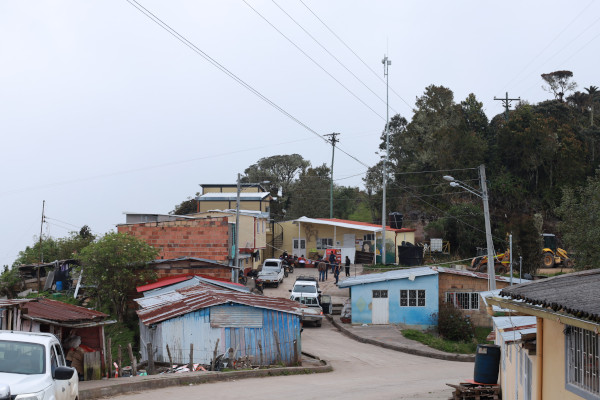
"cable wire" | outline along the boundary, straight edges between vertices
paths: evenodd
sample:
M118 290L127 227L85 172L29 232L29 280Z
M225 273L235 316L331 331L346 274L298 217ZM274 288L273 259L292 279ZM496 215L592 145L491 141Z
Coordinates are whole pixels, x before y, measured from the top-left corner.
M299 51L304 55L331 78L335 81L350 94L354 97L360 102L383 120L385 120L385 118L353 92L332 74L328 71L309 55L301 48L287 36L265 17L256 9L249 4L246 0L241 0L251 9L262 19L282 36Z
M136 0L125 0L130 4L160 27L215 67L262 100L293 121L308 131L321 139L327 143L330 143L325 137L314 130L294 116L246 82L199 48L154 14L143 6ZM338 147L338 149L356 161L368 167L369 166Z
M299 0L309 11L310 13L314 15L316 19L320 21L325 27L329 31L366 67L383 83L386 84L385 80L376 72L347 44L310 8L305 4L303 0ZM412 106L398 93L392 88L389 89L404 102L408 106L411 111L413 110Z
M382 98L354 73L333 54L322 44L306 29L295 19L274 0L271 1L285 14L301 29L316 43L328 54L341 66L349 73L368 90L380 100L383 104L387 104L385 99ZM397 115L397 111L390 107L391 110Z

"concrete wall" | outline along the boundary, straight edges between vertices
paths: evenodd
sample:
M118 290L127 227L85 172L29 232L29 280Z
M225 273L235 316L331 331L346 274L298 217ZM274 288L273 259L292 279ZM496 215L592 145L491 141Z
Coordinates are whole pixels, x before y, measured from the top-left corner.
M172 259L182 257L197 257L227 263L230 245L228 237L229 228L227 217L217 218L173 221L169 222L158 222L118 226L118 232L131 234L145 241L152 246L159 249L159 259Z
M439 272L439 302L446 302L446 292L480 292L488 290L488 280L485 279L449 273ZM481 326L492 327L492 321L485 308L483 301L479 297L479 310L460 310L464 315L469 316L474 325ZM496 281L497 290L508 286L509 282Z
M414 281L407 279L399 279L388 281L351 286L352 318L352 324L372 324L372 290L388 290L389 312L389 323L402 324L406 326L424 329L434 326L438 323L431 315L438 312L438 275L428 275L426 276L417 276ZM400 289L426 289L426 303L425 307L400 307Z
M328 225L304 223L300 223L300 231L297 223L293 223L293 221L285 221L280 223L283 228L283 248L291 254L293 253L293 240L299 237L307 240L306 241L305 257L309 257L310 254L318 253L320 256L324 256L325 249L317 249L316 238L329 238L333 239L333 246L339 248L344 246L344 234L355 234L355 240L362 241L365 234L371 234L372 232L360 229L359 225L355 229L336 227ZM399 246L403 240L414 244L414 232L401 232L396 235L396 231L388 230L386 234L386 241L393 246L395 239ZM362 250L361 245L355 243L353 247L357 250ZM377 242L380 243L381 237L381 233L377 233ZM275 255L277 258L283 252L279 251ZM393 247L395 254L397 249Z
M218 355L225 353L230 347L237 351L235 357L239 358L248 355L254 365L273 365L277 363L279 354L284 365L292 365L296 363L294 341L297 343L298 357L301 348L300 323L300 317L296 315L265 309L239 305L224 305L211 307L190 313L156 324L155 328L151 328L140 323L140 336L142 360L147 360L146 344L151 342L155 353L155 361L169 362L166 347L167 343L174 363L181 364L189 362L190 344L194 347L194 362L207 365L211 362L217 340L219 340L217 351ZM222 308L244 310L260 310L262 314L262 327L248 328L212 327L210 321L211 309Z
M529 378L531 383L531 400L536 399L535 395L537 388L536 384L537 380L537 356L529 354L527 350L522 348L520 343L511 342L507 343L503 341L501 336L498 330L496 330L496 337L495 344L501 346L501 355L499 381L502 388L502 400L515 399L525 399L526 383L523 375L524 363L523 364L524 357L529 357L532 364L531 377Z

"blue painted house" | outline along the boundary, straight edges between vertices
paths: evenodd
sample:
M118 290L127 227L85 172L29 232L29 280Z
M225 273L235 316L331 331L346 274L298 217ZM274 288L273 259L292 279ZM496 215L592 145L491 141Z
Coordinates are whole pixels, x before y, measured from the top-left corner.
M363 275L346 279L338 284L339 288L349 288L352 308L352 324L401 324L407 327L425 329L437 325L437 320L434 314L438 313L438 273L428 267L421 267L374 274Z
M167 344L174 364L188 364L191 347L193 346L193 363L210 364L216 346L218 355L233 351L235 360L248 356L253 365L271 365L275 364L296 365L300 363L301 351L301 305L291 300L258 295L243 291L233 290L202 282L198 282L194 287L182 288L152 296L136 299L140 308L137 312L140 320L140 337L142 360L148 360L146 345L151 342L155 361L169 362Z

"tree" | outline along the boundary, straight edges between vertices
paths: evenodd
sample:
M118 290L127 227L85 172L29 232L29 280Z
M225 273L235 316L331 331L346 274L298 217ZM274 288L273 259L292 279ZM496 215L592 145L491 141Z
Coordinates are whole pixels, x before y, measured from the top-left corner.
M39 263L43 253L44 262L51 262L51 261L75 258L78 252L79 252L93 241L95 237L88 226L84 225L79 232L71 232L68 237L56 239L50 236L42 237L41 245L38 237L34 237L34 245L26 247L23 251L20 251L18 256L12 266Z
M185 215L195 213L198 211L197 200L194 198L200 195L198 191L194 197L189 197L176 206L173 210L168 213L174 215Z
M262 158L256 163L251 165L244 170L245 176L242 177L242 182L251 183L257 183L267 181L270 183L266 185L273 196L278 198L278 202L272 205L271 214L275 219L282 219L283 215L282 210L288 209L292 200L293 194L291 188L297 177L305 173L310 166L310 162L298 154L291 154L289 155L278 155ZM278 196L280 187L282 196Z
M298 218L304 216L312 218L325 218L329 217L329 208L330 198L329 194L330 184L330 168L324 164L314 168L308 168L291 187L294 193L293 200L290 204L290 208L287 211L286 218L291 219Z
M595 176L588 178L586 185L577 189L569 188L563 188L562 201L557 213L562 220L558 226L564 241L569 252L576 254L575 265L577 269L600 268L600 253L597 248L600 241L600 170L597 170Z
M155 277L149 263L158 256L159 251L142 240L130 235L122 233L110 232L97 241L92 243L81 251L79 258L85 273L86 281L95 289L95 294L102 304L108 304L116 317L122 322L126 313L128 294L135 290L135 287Z
M573 76L573 72L566 70L562 70L549 73L541 74L542 79L546 82L547 86L542 86L543 89L549 92L554 94L555 98L561 102L563 102L563 98L566 92L574 90L578 85L570 80Z
M586 90L588 97L588 104L590 111L590 126L594 126L594 112L595 104L600 98L600 91L598 91L598 87L596 86L591 86L587 88L583 88Z

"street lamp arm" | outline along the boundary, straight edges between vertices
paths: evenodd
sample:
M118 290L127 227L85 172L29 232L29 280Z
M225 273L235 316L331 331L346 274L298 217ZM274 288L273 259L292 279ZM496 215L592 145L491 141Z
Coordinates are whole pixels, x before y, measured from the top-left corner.
M471 193L483 199L483 194L475 189L459 181L454 181L450 183L450 186L455 187L459 187L466 190Z

